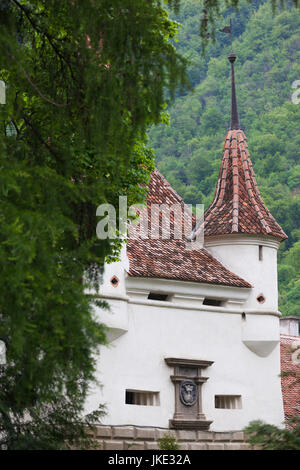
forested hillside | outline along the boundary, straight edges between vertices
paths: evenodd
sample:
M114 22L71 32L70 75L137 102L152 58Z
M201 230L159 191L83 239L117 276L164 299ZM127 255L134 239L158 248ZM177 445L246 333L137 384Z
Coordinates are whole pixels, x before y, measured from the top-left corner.
M278 11L273 15L270 1L256 1L250 3L241 1L239 12L224 7L221 18L216 19L216 31L229 23L229 17L233 19L233 49L237 57L236 68L237 96L241 125L246 134L251 157L261 193L267 206L290 238L282 244L279 254L280 309L284 315L300 315L300 104L293 104L291 99L293 82L300 79L300 10L293 7ZM227 58L230 48L229 35L216 32L216 41L207 47L205 56L202 55L199 33L200 17L199 1L195 0L182 0L180 11L176 19L181 25L176 46L190 61L189 76L194 89L178 96L169 110L170 124L151 128L149 133L150 143L156 155L158 168L187 203L205 203L205 209L212 200L216 183L225 135L230 123L230 68Z

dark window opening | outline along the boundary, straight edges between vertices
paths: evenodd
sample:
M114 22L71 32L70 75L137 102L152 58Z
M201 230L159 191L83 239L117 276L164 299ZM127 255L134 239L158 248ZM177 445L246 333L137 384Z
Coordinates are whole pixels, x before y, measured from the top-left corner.
M203 305L214 306L222 306L222 301L217 299L205 298L203 302Z
M261 245L259 245L259 260L262 261L263 259L263 246Z
M126 391L125 402L127 404L134 404L134 393L129 391Z
M135 405L150 406L159 406L160 404L159 392L142 391L126 390L125 395L125 404Z
M148 296L148 299L151 300L155 300L164 301L168 300L168 294L162 294L150 292Z

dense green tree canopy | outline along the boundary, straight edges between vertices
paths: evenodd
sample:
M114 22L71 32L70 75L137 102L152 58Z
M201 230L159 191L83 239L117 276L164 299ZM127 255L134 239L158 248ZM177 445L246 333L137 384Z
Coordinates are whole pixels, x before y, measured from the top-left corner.
M99 344L105 342L105 330L93 316L93 297L86 295L85 290L101 271L105 257L114 255L117 246L108 240L98 240L96 236L96 207L107 202L118 208L118 195L127 195L129 205L142 200L144 193L140 183L145 183L153 166L153 154L145 147L145 131L150 124L157 123L163 118L165 88L171 98L177 85L185 86L185 60L180 58L172 43L177 27L158 2L145 0L71 0L5 0L0 3L0 79L6 83L6 105L0 105L1 130L0 135L0 265L0 338L7 347L7 364L0 370L0 436L9 448L35 447L40 448L60 446L62 438L72 441L79 428L64 427L64 423L78 420L89 384L94 376L94 355Z

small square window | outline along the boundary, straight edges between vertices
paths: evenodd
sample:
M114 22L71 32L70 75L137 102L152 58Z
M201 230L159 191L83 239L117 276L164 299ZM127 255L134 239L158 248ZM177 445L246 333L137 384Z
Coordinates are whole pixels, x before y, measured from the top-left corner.
M215 408L224 409L240 409L242 408L242 404L241 395L216 395L215 398Z

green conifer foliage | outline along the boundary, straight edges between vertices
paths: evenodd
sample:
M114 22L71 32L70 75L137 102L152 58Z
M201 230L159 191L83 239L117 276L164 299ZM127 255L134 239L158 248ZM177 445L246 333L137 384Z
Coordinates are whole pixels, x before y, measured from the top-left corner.
M95 298L86 294L86 288L98 283L105 257L115 258L120 243L96 239L96 207L106 202L118 207L118 195L127 195L129 204L142 201L145 192L141 183L146 183L153 166L153 154L146 146L145 132L148 125L162 121L165 104L163 93L167 88L171 100L177 86L185 87L185 60L180 58L172 43L177 27L158 1L134 0L5 0L0 3L0 79L6 83L6 104L0 104L0 264L0 339L6 344L6 363L0 369L0 440L8 448L60 448L84 437L84 422L79 423L89 385L94 380L95 358L99 344L105 344L105 329L93 315ZM102 410L89 420L99 419Z

